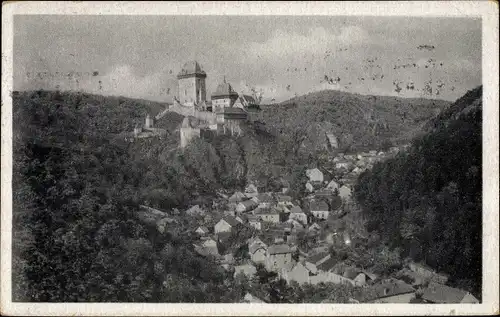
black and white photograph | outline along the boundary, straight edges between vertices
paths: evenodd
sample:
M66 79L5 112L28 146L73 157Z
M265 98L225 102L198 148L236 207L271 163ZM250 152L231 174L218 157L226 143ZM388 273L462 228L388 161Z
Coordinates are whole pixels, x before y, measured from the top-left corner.
M44 3L48 10L10 13L9 52L2 48L2 65L9 58L10 72L2 71L2 313L16 315L15 306L73 303L71 304L164 304L160 314L171 314L169 304L226 304L227 314L286 314L282 304L320 304L313 307L351 307L337 312L311 310L301 314L498 313L498 54L485 54L485 48L498 53L498 2L472 1L461 10L459 2L419 2L429 8L418 12L419 5L405 3L418 13L405 12L395 2L354 2L343 7L339 2L25 2L37 8ZM143 314L124 305L109 306L107 314ZM453 309L435 310L433 308L454 304ZM392 311L390 304L409 304ZM198 315L217 313L199 308ZM79 310L80 314L106 314ZM349 6L372 7L348 10Z

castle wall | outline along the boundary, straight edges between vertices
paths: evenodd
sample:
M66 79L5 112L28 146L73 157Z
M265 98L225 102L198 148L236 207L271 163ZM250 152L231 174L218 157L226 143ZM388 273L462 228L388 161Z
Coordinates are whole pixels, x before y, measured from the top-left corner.
M169 107L169 111L175 112L186 117L191 116L197 118L197 119L206 121L208 125L213 125L217 123L216 119L216 115L214 113L205 111L199 111L193 108L189 107L185 107L177 104L174 104Z

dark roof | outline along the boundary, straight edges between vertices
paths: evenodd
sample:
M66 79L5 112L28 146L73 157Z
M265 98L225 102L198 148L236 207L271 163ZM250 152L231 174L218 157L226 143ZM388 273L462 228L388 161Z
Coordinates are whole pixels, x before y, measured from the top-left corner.
M292 197L287 195L280 195L280 194L276 196L279 201L290 201L290 202L292 201Z
M255 103L256 101L254 97L250 95L249 95L244 94L240 96L249 103Z
M320 253L313 255L309 256L306 260L306 261L314 264L323 259L329 255L329 252L320 252Z
M243 201L239 203L243 204L246 209L253 207L256 207L258 204L254 201L250 199L249 200Z
M278 245L273 245L269 246L268 251L269 254L279 254L290 253L292 252L289 246L285 244L276 244Z
M349 279L353 280L361 271L355 268L349 267L344 270L343 276Z
M206 73L203 71L201 67L197 61L189 61L184 64L181 70L178 74L177 77L181 77L193 75L205 76L206 78Z
M310 210L313 211L329 211L329 208L325 201L312 201L310 205Z
M257 196L257 200L258 198L259 202L271 202L273 201L273 197L270 194L266 193L260 193Z
M236 220L236 218L232 216L227 216L221 219L223 220L229 224L234 227L240 224L240 222Z
M415 292L415 289L411 286L400 280L392 279L383 283L374 285L370 287L363 289L357 298L361 302L365 302L370 301L381 298L394 296L404 294Z
M258 242L253 242L249 247L249 253L252 254L256 252L257 250L261 249L265 250L268 248L262 244Z
M234 90L231 85L224 80L224 82L218 85L215 92L212 94L212 98L215 97L220 97L231 96L238 97L238 93L234 91Z
M244 111L243 109L236 107L225 107L218 113L229 114L237 114L246 115L245 109Z
M299 206L295 206L291 208L290 213L303 213L302 209Z
M440 284L433 282L431 282L427 288L423 291L422 299L434 303L460 303L467 293L466 291Z
M327 260L319 265L318 265L317 269L323 271L327 272L332 269L337 264L337 260L333 258L331 258Z

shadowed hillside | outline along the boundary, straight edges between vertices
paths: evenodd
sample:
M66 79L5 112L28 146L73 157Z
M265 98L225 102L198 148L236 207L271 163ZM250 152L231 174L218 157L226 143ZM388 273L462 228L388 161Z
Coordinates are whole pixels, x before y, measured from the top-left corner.
M441 113L428 126L429 133L415 139L409 151L383 163L376 164L372 170L361 174L356 191L356 196L369 220L369 230L378 231L389 246L401 248L402 254L426 263L439 271L450 273L452 285L471 291L479 298L481 294L482 234L482 86L470 91Z
M262 121L268 125L275 126L281 121L292 121L296 118L309 123L318 122L321 133L328 132L334 133L339 140L341 151L358 150L372 148L378 148L384 145L391 144L397 145L408 142L419 133L426 122L450 105L448 101L425 99L410 99L386 96L371 96L355 94L331 90L325 90L297 97L279 104L260 106L264 110L259 114L255 115L256 120Z

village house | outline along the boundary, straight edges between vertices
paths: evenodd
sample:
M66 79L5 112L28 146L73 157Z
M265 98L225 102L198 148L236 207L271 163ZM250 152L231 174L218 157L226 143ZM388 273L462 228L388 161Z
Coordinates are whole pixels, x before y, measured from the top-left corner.
M286 224L290 226L293 230L303 229L304 228L304 224L303 223L298 221L295 219L289 219L283 224Z
M191 216L204 215L205 215L205 211L198 205L194 205L185 211L185 213Z
M331 256L329 252L319 252L321 253L314 254L306 258L305 263L305 265L308 269L310 271L315 274L316 274L318 270L317 266L323 263L331 258Z
M252 200L256 202L258 205L258 207L265 208L269 208L273 202L273 198L271 194L269 193L259 193L257 196L252 198Z
M259 209L255 211L255 216L259 217L260 220L264 222L277 223L281 222L280 221L280 215L278 211L274 209L264 208L263 209Z
M229 197L228 201L231 203L238 203L242 201L247 199L245 195L241 192L237 191L230 197Z
M395 279L390 279L378 284L376 284L366 288L362 289L361 293L356 298L358 302L365 303L410 303L415 297L415 289L409 285L402 281Z
M283 269L289 269L293 266L292 257L292 252L289 246L285 244L276 244L268 247L267 251L266 256L265 266L268 271L273 271L277 272Z
M448 279L448 276L444 274L440 274L428 266L422 263L416 263L412 261L408 263L408 265L409 269L414 272L421 276L425 279L431 280L438 283L443 284L447 283Z
M340 187L339 183L334 180L331 180L328 184L325 189L333 192L336 190L337 190L337 192Z
M310 272L306 266L300 262L297 262L294 267L290 270L282 269L280 272L280 277L284 279L287 283L292 283L290 282L295 281L301 285L307 283L309 283L309 276Z
M277 196L276 194L277 203L279 207L293 207L292 198L291 196L285 195L278 194Z
M244 297L242 302L245 303L266 303L265 301L249 293L246 293Z
M352 162L346 160L343 160L336 162L335 167L337 170L341 170L348 171L352 169L354 167Z
M430 282L427 288L425 288L422 297L423 301L427 303L436 303L440 304L453 303L479 303L479 300L471 294L469 292L455 288L433 282Z
M235 217L236 216L236 212L235 209L226 209L226 211L225 209L223 213L224 215L225 216L231 216Z
M302 210L299 206L295 206L291 208L289 215L289 219L293 219L298 221L302 223L303 224L307 224L307 216Z
M314 169L310 169L306 170L306 175L309 179L309 182L314 185L317 184L322 184L324 180L324 176L322 171L321 171L317 168L312 168Z
M310 209L311 213L315 218L320 219L327 219L329 216L329 208L325 201L312 201L310 205Z
M260 240L261 239L257 239L250 242L249 241L248 248L250 257L252 261L253 262L257 264L265 264L267 249L267 245Z
M199 244L194 244L195 251L203 256L209 256L207 255L217 256L219 255L218 246L216 241L210 237L201 237L201 240Z
M195 232L200 235L203 236L209 234L209 232L208 228L207 228L203 226L199 226L196 230Z
M258 191L257 187L253 184L249 184L245 189L245 196L248 198L252 198L257 196L258 195Z
M249 278L251 278L257 273L257 269L256 268L253 264L247 263L248 264L239 265L234 267L234 277L238 276L240 274L244 275Z
M214 227L214 232L217 234L223 232L230 232L238 226L242 224L235 218L231 216L227 216L221 219L220 219Z
M262 227L261 222L259 217L254 215L249 215L247 216L248 224L249 226L257 230L262 230Z
M249 200L243 201L237 204L236 208L236 212L240 213L247 212L248 212L256 208L258 205L254 200L250 199Z

